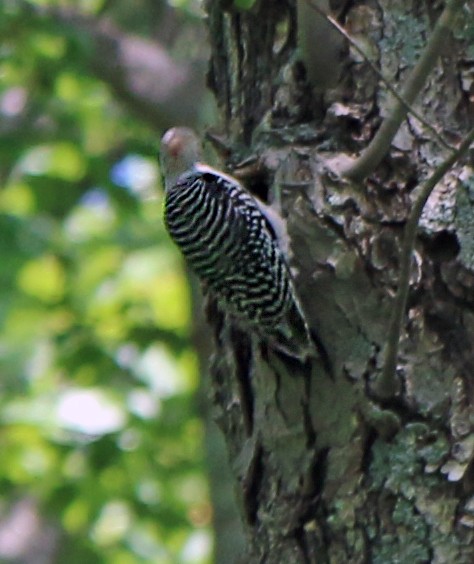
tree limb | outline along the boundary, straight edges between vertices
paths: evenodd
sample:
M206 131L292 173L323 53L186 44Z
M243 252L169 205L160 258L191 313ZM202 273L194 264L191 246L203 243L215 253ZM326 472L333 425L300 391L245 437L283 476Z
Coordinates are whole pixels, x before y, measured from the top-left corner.
M64 29L76 30L89 40L91 48L84 53L87 63L96 77L106 83L112 90L118 99L125 103L129 109L147 123L158 129L163 129L172 125L195 123L200 109L200 103L205 91L205 74L204 61L179 62L172 58L165 47L157 41L126 33L109 19L88 16L71 9L37 6L23 0L19 3L27 12L43 18L53 20Z
M449 0L437 23L422 55L410 74L402 93L402 97L406 104L397 98L389 114L384 120L376 134L368 146L357 159L341 172L346 177L356 181L360 181L367 177L378 165L388 152L393 139L407 114L409 106L413 103L426 81L444 47L447 35L451 33L455 15L462 6L464 0Z
M400 333L408 294L412 254L415 242L417 227L424 207L430 195L437 184L456 162L469 148L474 139L474 128L467 135L459 147L444 160L423 185L418 196L413 205L405 230L403 243L400 258L400 270L398 287L389 326L383 371L379 379L376 383L376 393L382 397L390 397L396 392L397 386L396 374L395 374Z
M331 16L311 0L305 0L309 5L313 9L318 13L333 27L343 36L355 51L362 57L372 70L380 79L384 83L386 87L406 111L410 114L429 130L434 137L441 145L450 150L455 150L455 148L445 141L435 128L414 109L403 95L399 94L372 60L367 56L365 52L343 27Z

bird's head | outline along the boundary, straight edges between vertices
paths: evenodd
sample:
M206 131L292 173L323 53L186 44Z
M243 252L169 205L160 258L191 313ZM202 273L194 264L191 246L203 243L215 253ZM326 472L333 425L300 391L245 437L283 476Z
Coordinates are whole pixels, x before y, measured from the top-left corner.
M180 175L191 169L201 159L202 153L202 147L199 139L196 134L192 129L184 127L175 127L166 131L161 140L160 151L160 157L162 170L165 181L165 189L167 190L175 185Z

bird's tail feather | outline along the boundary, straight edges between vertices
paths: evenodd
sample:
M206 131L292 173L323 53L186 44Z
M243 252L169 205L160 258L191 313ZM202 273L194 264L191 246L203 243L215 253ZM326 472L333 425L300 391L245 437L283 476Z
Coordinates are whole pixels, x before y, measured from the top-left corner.
M309 328L297 303L294 303L284 322L274 328L273 332L272 346L287 355L305 362L311 358L318 357L329 376L333 378L333 370L330 357L321 339L315 330Z

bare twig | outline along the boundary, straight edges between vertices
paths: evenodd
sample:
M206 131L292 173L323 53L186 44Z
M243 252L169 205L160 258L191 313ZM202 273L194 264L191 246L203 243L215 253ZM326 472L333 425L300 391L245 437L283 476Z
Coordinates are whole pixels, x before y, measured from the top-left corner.
M407 105L399 100L396 100L389 114L384 120L376 134L369 145L357 159L342 172L344 176L353 180L360 181L369 175L378 165L389 150L392 141L408 111L407 107L414 102L443 49L447 36L451 31L456 13L462 6L464 0L449 0L437 22L430 38L420 58L410 74L402 93L402 97L406 101Z
M391 85L389 80L384 75L372 60L368 57L364 51L342 26L331 16L325 13L323 9L318 5L314 4L312 0L306 0L310 6L333 26L361 56L373 71L380 79L391 93L408 112L430 131L440 144L449 149L454 151L454 147L447 143L434 127L418 113L402 95L398 93L396 89Z
M383 371L376 385L376 392L382 397L391 397L397 390L397 381L395 376L399 339L408 293L412 254L414 246L417 228L424 207L430 195L437 184L456 162L469 148L474 139L474 128L467 135L459 147L447 157L422 186L419 195L415 201L406 225L400 259L400 270L398 288L391 316L388 333Z

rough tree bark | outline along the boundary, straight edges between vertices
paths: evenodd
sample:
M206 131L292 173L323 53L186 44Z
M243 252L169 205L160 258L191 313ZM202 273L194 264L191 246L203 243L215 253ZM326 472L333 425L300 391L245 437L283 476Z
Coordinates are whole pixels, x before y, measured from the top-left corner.
M239 11L231 1L207 0L212 53L209 80L221 110L223 127L230 142L229 167L251 155L258 158L246 172L248 188L271 203L279 191L291 241L291 266L296 270L296 284L310 325L316 328L331 358L335 375L331 378L317 362L310 368L288 363L239 330L209 302L208 315L214 330L216 348L211 367L211 393L217 421L225 436L248 540L248 553L241 558L245 562L291 563L424 562L469 563L474 561L474 346L473 176L465 158L438 185L424 209L414 250L409 292L397 358L398 393L381 399L373 386L383 367L388 325L399 278L400 254L404 228L420 184L450 151L412 116L404 121L381 164L362 182L349 181L333 172L350 156L356 156L367 146L391 105L386 86L364 58L332 29L305 10L321 33L312 40L329 47L322 61L333 75L318 85L317 57L307 54L306 71L297 54L297 8L294 0L260 0L249 10ZM443 8L442 2L410 0L328 1L333 15L399 92L418 59ZM415 109L453 145L460 141L472 116L473 62L466 22L473 9L466 4L459 9L455 34L445 36L442 54L418 96Z

